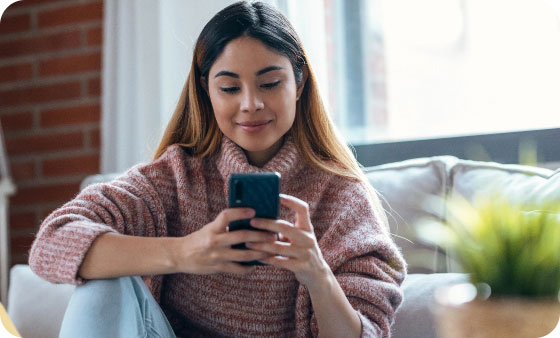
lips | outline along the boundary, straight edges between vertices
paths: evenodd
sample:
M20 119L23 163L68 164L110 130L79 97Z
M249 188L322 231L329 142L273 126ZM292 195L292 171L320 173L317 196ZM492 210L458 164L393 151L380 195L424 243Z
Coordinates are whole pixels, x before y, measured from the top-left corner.
M253 127L267 124L268 123L272 121L270 120L262 120L260 121L248 121L240 122L236 123L240 126L245 127Z
M271 120L260 120L258 121L248 121L238 122L237 125L243 130L247 132L252 132L250 133L262 131L264 129L273 121Z

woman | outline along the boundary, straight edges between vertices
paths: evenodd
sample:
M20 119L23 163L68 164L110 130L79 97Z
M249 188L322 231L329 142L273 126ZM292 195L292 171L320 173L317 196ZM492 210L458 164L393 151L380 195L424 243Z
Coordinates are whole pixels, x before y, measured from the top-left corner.
M263 3L239 2L224 9L208 22L197 41L190 72L177 107L152 162L136 166L111 183L90 186L45 219L31 250L30 266L39 275L52 282L79 284L66 312L61 337L183 337L311 337L388 337L394 312L403 298L399 286L405 275L405 263L389 236L385 219L378 200L348 148L337 137L321 102L313 73L297 35L285 17L275 9ZM227 209L228 178L234 172L263 172L276 171L282 175L280 220L251 219L253 227L270 231L226 231L229 221L254 217L253 209ZM246 266L238 263L259 260L264 266ZM248 250L231 249L237 243L247 243ZM279 240L269 232L280 233Z

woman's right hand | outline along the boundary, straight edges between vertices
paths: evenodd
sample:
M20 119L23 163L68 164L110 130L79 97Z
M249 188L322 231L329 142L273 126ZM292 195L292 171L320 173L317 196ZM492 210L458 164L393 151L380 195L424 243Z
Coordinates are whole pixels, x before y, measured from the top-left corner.
M254 270L255 266L246 266L236 263L264 259L271 256L267 253L251 250L232 249L231 245L247 242L276 242L276 234L268 232L246 230L242 230L227 232L227 225L232 221L251 218L255 216L254 210L246 208L230 208L222 211L216 219L199 230L183 237L178 238L172 249L172 259L176 271L181 273L200 274L226 273L245 274Z

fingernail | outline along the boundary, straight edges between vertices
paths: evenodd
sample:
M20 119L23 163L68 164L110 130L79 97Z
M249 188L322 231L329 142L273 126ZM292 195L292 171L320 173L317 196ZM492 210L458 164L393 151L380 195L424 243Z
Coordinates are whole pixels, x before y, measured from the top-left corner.
M255 211L252 209L250 209L246 211L246 215L249 217L253 217L255 215Z
M245 246L250 248L255 246L254 243L250 242L246 242Z

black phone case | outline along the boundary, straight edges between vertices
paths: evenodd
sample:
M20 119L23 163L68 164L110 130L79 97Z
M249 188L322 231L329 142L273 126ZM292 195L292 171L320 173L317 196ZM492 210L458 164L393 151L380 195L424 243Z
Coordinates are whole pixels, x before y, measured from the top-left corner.
M272 172L274 173L261 173L231 174L229 181L229 208L235 208L246 207L254 209L256 213L255 217L260 218L277 219L279 214L280 200L279 194L280 192L280 173ZM229 231L233 231L245 229L257 231L264 231L253 227L249 223L250 219L241 219L229 223ZM256 260L250 262L240 262L240 264L247 265L264 265ZM247 249L244 242L231 247L235 249Z

